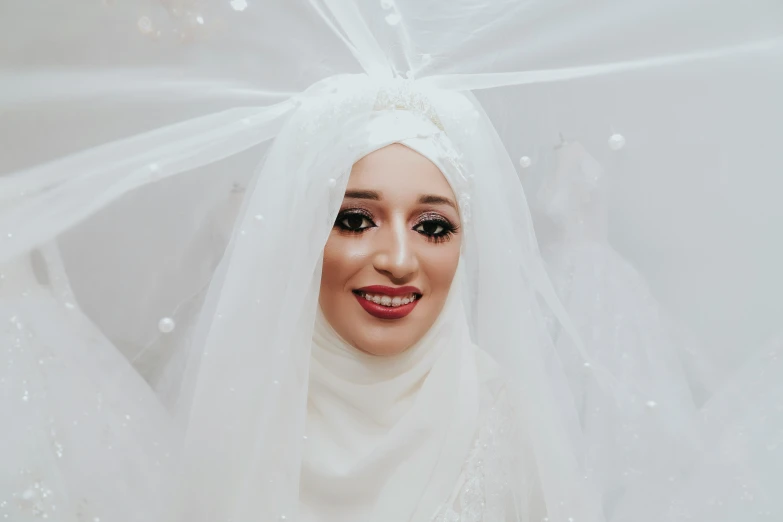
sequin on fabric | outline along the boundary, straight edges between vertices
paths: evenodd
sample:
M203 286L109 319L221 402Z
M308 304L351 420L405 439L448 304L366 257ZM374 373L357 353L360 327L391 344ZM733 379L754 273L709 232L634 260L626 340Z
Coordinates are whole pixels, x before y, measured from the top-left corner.
M510 468L513 461L511 453L511 413L503 394L488 412L485 422L479 431L468 458L464 464L454 496L442 507L434 518L432 522L498 522L506 520L505 515L510 488Z

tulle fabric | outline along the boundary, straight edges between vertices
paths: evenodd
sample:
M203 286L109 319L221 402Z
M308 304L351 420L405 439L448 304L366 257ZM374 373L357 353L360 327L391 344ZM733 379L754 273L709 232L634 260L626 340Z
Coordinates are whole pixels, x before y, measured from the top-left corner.
M44 249L2 265L6 278L1 292L4 321L2 332L4 354L0 382L2 412L6 419L2 435L3 459L0 508L6 519L25 521L39 520L43 517L72 522L105 518L140 521L158 516L166 500L160 494L171 467L176 438L173 422L159 400L131 365L79 309L65 279L57 247L48 244Z
M295 520L309 355L321 252L352 163L372 148L355 132L372 112L376 91L364 80L329 77L367 72L377 83L408 74L429 94L474 177L465 255L472 336L504 369L512 399L523 407L529 435L514 445L525 450L516 508L520 520L777 520L783 509L773 492L780 482L781 374L774 340L779 337L783 215L778 204L777 148L781 138L780 6L779 2L598 2L372 2L236 1L217 3L31 3L0 7L1 53L0 260L19 293L1 293L10 349L2 354L3 419L22 419L3 435L0 511L14 520L32 520L44 513L57 520ZM521 182L555 175L549 159L561 136L581 143L612 177L606 201L607 243L570 236L540 256ZM53 286L19 275L35 248L57 241L75 297L59 300ZM56 365L39 364L46 346L55 346ZM101 438L101 429L117 435L116 444ZM98 410L97 396L114 397Z

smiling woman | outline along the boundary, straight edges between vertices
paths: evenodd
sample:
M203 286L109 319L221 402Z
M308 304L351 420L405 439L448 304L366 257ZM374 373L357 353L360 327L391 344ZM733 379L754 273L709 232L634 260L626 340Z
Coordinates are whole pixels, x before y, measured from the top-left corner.
M461 475L469 460L492 462L500 453L501 438L471 458L470 449L481 430L498 431L499 419L487 415L492 407L507 413L502 400L502 383L492 360L472 344L461 289L462 218L455 193L460 189L445 173L444 155L431 144L437 139L453 150L445 135L425 117L405 111L375 111L369 127L396 142L374 149L354 163L347 180L346 190L324 248L319 297L320 308L314 330L306 425L308 442L303 455L300 488L302 520L364 520L387 516L398 518L460 515L465 511L502 514L503 504L489 499L479 474ZM466 486L479 495L464 505L461 494ZM510 492L496 486L490 493L503 500ZM503 465L496 465L491 472L503 476Z

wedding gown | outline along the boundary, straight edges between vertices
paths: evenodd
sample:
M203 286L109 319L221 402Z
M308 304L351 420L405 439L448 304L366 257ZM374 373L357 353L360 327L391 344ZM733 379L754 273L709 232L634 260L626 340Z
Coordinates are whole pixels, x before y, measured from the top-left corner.
M684 408L691 404L690 412L710 391L711 374L707 366L707 357L692 344L691 339L675 322L652 293L643 275L609 243L609 213L610 181L606 172L579 143L564 143L555 151L555 168L541 184L536 194L534 206L542 251L550 275L560 297L592 355L622 381L633 382L646 390L650 401L675 403ZM566 357L570 341L554 328L553 333L559 340L560 355Z
M514 414L504 392L502 382L496 381L483 383L481 400L482 404L479 427L467 458L463 466L457 483L452 494L443 504L432 522L502 522L513 519L513 514L508 511L512 503L509 498L511 494L510 482L521 478L520 467L524 465L519 454L513 447ZM487 361L487 365L495 364Z
M81 311L70 289L56 247L50 245L41 250L4 263L0 267L0 315L3 319L0 365L0 409L3 413L3 427L0 431L0 443L4 457L0 471L0 518L21 522L45 519L61 522L95 522L111 520L143 521L156 512L160 497L162 472L167 466L172 451L170 422L158 400L134 369Z
M750 345L748 362L722 382L704 351L699 348L653 296L642 274L608 243L610 181L607 174L579 143L563 143L555 152L555 169L542 182L536 194L534 208L543 255L558 294L584 340L589 353L631 391L628 404L614 403L614 409L604 407L613 402L599 398L601 391L589 386L581 376L586 370L568 337L549 319L559 358L566 365L590 450L586 468L603 476L608 492L625 482L624 494L608 502L620 521L644 504L666 521L705 520L777 520L783 511L774 494L783 466L779 449L783 444L783 368L780 361L780 341L757 349ZM633 413L640 400L645 402L646 414ZM644 476L644 469L656 471ZM667 499L657 506L655 499ZM658 414L665 407L667 416ZM591 407L600 403L605 409Z

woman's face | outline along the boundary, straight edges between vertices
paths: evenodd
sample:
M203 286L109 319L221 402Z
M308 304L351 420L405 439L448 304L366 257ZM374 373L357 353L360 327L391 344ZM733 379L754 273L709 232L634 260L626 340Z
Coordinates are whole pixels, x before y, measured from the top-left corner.
M421 339L433 324L444 306L459 261L461 238L456 200L450 186L438 168L425 157L402 145L393 144L364 157L353 166L341 208L324 250L323 267L319 301L325 317L340 336L359 350L376 355L391 355L403 352Z

